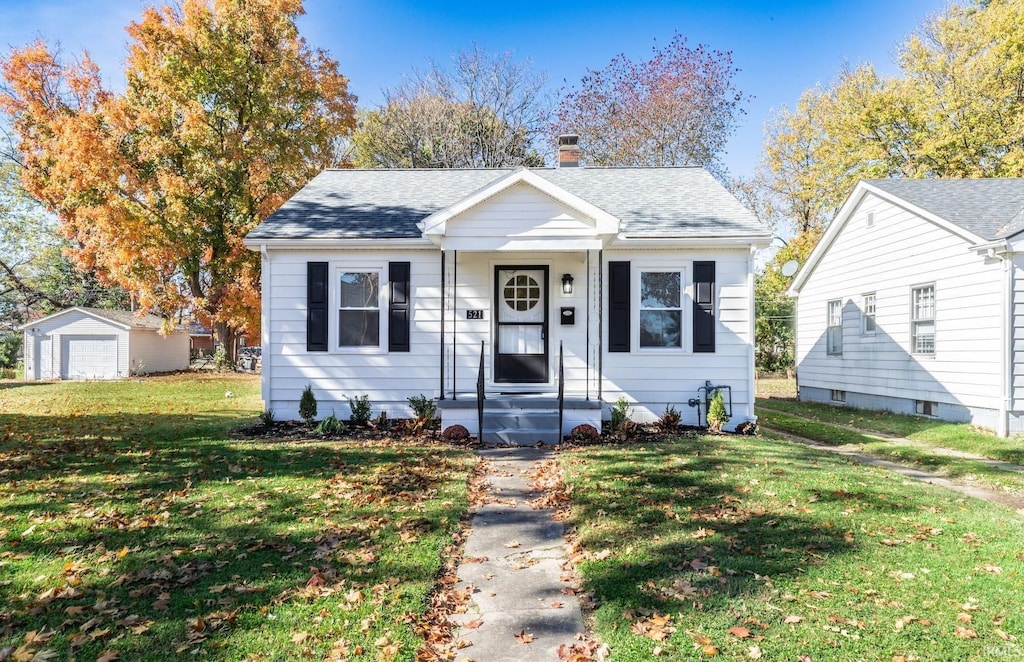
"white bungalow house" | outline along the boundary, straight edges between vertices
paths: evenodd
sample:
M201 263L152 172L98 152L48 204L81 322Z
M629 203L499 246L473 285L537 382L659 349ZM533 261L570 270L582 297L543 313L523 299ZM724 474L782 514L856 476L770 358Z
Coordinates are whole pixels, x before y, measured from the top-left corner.
M805 400L969 422L996 430L1001 436L1024 431L1024 240L1024 179L869 180L858 183L793 283L790 293L796 296L796 356L799 397Z
M25 380L77 379L117 379L131 375L184 370L189 367L189 337L186 329L176 328L169 334L161 334L162 319L153 315L137 315L130 311L72 307L32 321L19 327L24 333Z
M708 393L721 386L731 398L731 427L753 419L753 253L771 239L765 228L702 168L563 168L432 170L325 170L246 237L246 245L262 254L262 398L279 418L296 418L301 391L311 384L321 415L349 416L349 399L367 394L375 411L398 417L411 414L406 398L423 395L437 399L444 427L458 422L488 441L554 441L583 421L598 426L609 404L624 396L632 405L634 420L655 420L672 404L691 426L702 422ZM559 154L564 163L575 160L572 145Z

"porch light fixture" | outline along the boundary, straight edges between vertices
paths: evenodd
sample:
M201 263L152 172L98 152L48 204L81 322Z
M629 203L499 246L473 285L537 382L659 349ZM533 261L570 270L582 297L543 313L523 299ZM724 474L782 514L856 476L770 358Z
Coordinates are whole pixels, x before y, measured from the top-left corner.
M574 278L569 274L564 274L561 279L562 287L562 293L568 295L573 293L573 284Z

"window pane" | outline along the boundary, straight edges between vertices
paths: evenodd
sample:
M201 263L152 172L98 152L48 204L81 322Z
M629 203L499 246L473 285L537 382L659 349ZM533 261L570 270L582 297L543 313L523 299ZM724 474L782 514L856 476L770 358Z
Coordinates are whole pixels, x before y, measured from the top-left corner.
M913 311L914 319L934 319L934 288L930 286L921 288L914 289L914 309Z
M876 321L873 313L866 316L865 319L865 332L874 332L876 329Z
M345 308L378 308L379 275L377 272L345 272L340 274L340 307Z
M681 347L681 314L680 310L668 311L641 310L639 315L640 333L640 347Z
M918 322L914 324L914 352L928 354L934 353L935 349L935 326L934 322Z
M341 309L339 313L339 346L379 346L379 310L353 310Z
M641 308L681 308L681 285L679 272L641 272Z

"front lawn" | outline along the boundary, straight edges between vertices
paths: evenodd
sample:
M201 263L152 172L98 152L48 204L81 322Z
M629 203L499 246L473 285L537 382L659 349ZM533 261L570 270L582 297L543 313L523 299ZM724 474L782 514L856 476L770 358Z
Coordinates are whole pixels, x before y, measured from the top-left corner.
M199 655L207 659L413 659L421 642L415 630L441 564L442 551L450 544L467 507L466 479L474 458L468 453L414 442L280 442L232 440L230 429L254 421L259 409L257 377L180 375L116 383L0 384L0 658L161 660Z
M595 596L594 626L599 637L611 646L612 660L697 659L708 657L742 660L1004 660L1024 657L1024 531L1020 517L1010 511L796 444L738 436L696 436L663 443L578 449L561 455L573 504L573 516L584 552L580 556L583 587Z
M996 436L993 432L962 423L954 423L934 419L819 404L759 397L756 405L793 414L824 423L848 425L881 434L902 437L925 444L967 452L998 460L1024 464L1024 445L1019 437L1006 439Z

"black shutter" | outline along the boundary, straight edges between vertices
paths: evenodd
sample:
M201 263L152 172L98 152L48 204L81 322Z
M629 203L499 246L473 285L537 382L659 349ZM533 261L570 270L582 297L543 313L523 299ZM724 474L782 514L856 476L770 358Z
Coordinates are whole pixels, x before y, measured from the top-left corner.
M608 352L630 352L630 261L609 262L608 285Z
M328 262L307 262L307 351L328 351Z
M389 351L404 352L410 351L410 262L390 262L389 267Z
M715 352L715 309L714 305L715 287L715 262L710 260L705 262L694 262L694 286L693 327L693 352Z

